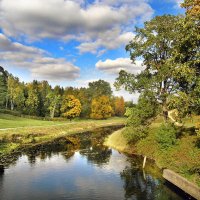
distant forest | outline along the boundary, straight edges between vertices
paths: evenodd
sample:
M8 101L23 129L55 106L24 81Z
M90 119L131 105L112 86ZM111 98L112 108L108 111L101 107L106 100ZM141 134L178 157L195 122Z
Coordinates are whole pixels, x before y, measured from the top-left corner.
M123 97L119 97L113 96L113 92L109 83L103 80L94 81L89 83L88 88L83 87L79 88L69 87L64 88L58 85L53 87L46 81L41 81L33 80L32 82L28 83L21 82L18 77L15 77L11 74L10 74L1 67L0 70L0 105L1 109L8 110L26 115L51 118L58 117L64 117L70 119L77 117L85 118L100 119L105 119L114 116L123 116L125 111L125 102Z

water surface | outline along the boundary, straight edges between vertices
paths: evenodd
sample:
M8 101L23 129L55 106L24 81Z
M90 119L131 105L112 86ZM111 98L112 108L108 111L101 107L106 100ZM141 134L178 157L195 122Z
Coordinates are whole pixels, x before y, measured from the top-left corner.
M164 180L151 171L147 170L145 172L141 170L141 160L136 157L130 157L103 146L98 141L101 131L107 132L104 129L93 134L92 138L88 137L91 133L82 138L82 142L78 150L74 151L65 148L57 150L33 152L19 156L18 160L7 168L3 174L0 174L0 200L44 200L48 199L57 200L65 199L70 200L94 200L117 200L126 199L143 200L148 199L157 200L155 199L163 200L167 199L176 200L187 199L187 197L177 191L175 191L164 182Z

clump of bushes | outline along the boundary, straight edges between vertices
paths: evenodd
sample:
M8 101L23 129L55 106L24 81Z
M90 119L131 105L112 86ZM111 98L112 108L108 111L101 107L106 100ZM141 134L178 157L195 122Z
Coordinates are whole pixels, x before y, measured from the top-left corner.
M177 140L177 134L176 136L177 131L175 127L171 124L162 124L158 130L157 131L155 135L156 136L156 140L159 144L162 149L165 149L170 147L176 144Z
M134 144L140 140L146 137L147 137L148 132L148 128L140 126L136 127L128 127L122 132L124 136L128 142L130 144Z

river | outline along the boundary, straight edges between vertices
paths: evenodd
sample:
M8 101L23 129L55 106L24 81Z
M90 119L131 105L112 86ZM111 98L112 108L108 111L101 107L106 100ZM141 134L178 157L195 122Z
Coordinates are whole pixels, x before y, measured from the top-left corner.
M124 199L145 200L174 200L189 199L189 197L172 187L164 181L155 166L153 168L151 163L147 163L147 168L144 172L141 168L142 160L135 156L129 156L112 149L102 146L103 139L106 135L111 133L112 129L101 129L85 134L81 135L79 149L74 149L67 147L58 148L47 150L40 150L19 155L15 161L9 164L3 173L0 174L0 200L65 200L120 200Z

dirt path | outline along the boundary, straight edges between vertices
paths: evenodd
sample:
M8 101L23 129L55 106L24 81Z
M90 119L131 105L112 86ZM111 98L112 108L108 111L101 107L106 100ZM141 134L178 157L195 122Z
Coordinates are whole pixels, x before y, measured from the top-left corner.
M173 116L174 114L177 118L178 114L178 112L175 108L174 110L168 111L168 116L169 118L174 124L175 125L180 127L184 125L183 124L176 121Z

